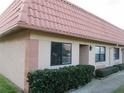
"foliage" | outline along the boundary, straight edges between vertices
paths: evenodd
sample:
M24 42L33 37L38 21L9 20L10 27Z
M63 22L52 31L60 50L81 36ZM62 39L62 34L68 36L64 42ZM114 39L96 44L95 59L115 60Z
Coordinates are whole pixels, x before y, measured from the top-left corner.
M114 67L118 67L120 71L123 70L124 70L124 64L117 64L119 65L114 65Z
M74 88L78 88L78 87L86 84L91 81L92 77L93 79L93 74L95 67L90 65L79 65L75 66L71 66L58 69L51 69L39 70L31 72L28 73L28 80L30 89L30 93L64 93L64 92Z
M116 67L105 67L107 68L96 69L95 73L96 77L104 77L117 72L120 70Z

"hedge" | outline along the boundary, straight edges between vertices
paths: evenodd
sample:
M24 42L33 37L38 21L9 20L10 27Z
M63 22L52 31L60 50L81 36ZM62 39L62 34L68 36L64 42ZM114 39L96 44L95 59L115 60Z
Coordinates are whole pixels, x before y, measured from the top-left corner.
M111 74L118 72L120 70L116 67L105 67L107 68L96 69L95 73L96 77L105 77Z
M114 65L114 67L118 67L120 71L123 70L124 70L124 64L117 64L119 65Z
M63 92L70 90L70 89L79 88L77 87L82 86L86 84L92 80L95 67L90 65L79 65L75 66L71 66L58 69L51 69L39 70L31 72L29 72L27 78L28 76L28 78L30 93L65 93Z

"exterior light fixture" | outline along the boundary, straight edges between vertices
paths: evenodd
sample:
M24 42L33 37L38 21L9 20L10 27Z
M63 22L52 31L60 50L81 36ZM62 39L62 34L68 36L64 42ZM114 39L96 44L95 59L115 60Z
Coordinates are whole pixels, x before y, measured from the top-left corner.
M89 48L90 50L91 51L92 51L92 47L91 44Z

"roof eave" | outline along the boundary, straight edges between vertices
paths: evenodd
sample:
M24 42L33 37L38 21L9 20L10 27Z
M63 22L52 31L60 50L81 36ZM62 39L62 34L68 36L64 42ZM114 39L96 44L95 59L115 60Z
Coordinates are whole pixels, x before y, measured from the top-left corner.
M51 31L51 33L60 34L62 35L75 37L88 40L96 41L110 44L113 44L117 46L121 46L124 47L124 44L112 42L113 41L108 41L96 39L91 37L83 36L83 37L79 35L68 33L60 33L60 31L54 30L47 28L45 28L41 27L43 28L40 27L30 26L21 22L18 22L18 23L8 28L3 31L2 32L4 33L0 33L0 38L2 38L2 37L7 35L8 34L13 33L11 32L18 31L20 29L30 29L39 31L43 30L41 31L50 33Z
M8 28L3 31L1 31L0 36L1 39L2 37L7 35L8 34L13 32L20 28L18 24L16 24Z
M18 23L20 28L30 29L40 31L42 30L43 32L52 33L63 35L68 36L75 37L79 38L84 39L95 41L102 42L110 44L112 44L120 46L124 46L124 44L118 43L120 42L115 42L104 40L100 40L92 37L84 36L76 34L70 33L61 33L60 31L53 29L52 29L41 27L32 26L24 24L20 22L21 23Z

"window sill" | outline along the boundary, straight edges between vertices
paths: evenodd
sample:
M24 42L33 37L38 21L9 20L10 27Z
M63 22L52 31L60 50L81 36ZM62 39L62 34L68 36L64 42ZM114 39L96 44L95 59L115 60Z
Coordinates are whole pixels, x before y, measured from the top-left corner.
M117 61L121 59L119 59L114 59L114 61Z
M65 64L55 65L49 65L52 66L65 66L72 65L72 63L67 63L69 64Z
M103 62L95 62L95 66L96 65L106 64L106 61L101 61Z
M107 61L96 61L98 62L94 62L97 63L105 63Z

